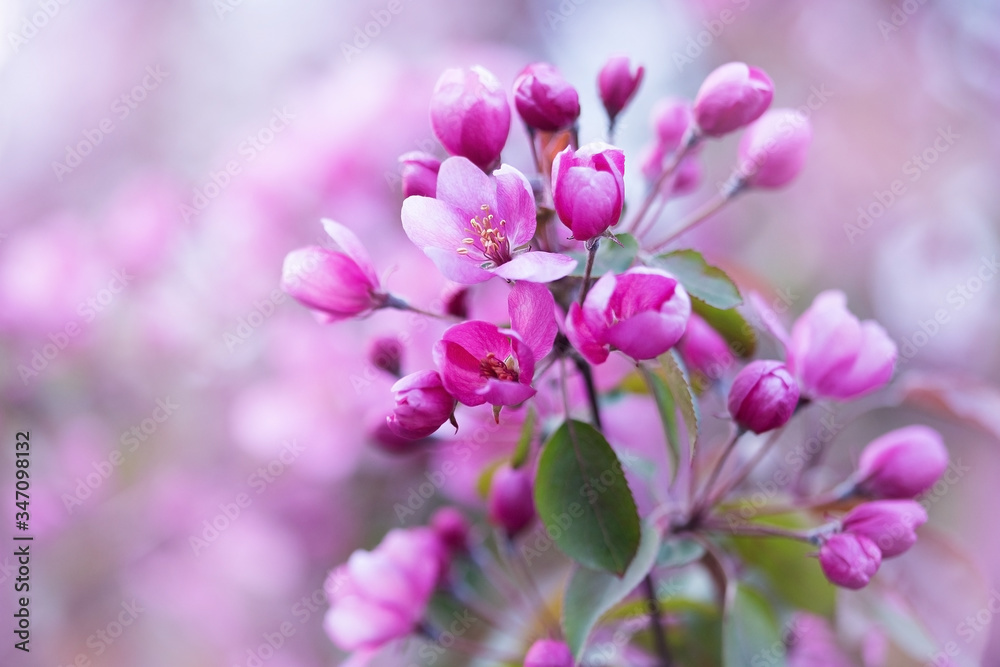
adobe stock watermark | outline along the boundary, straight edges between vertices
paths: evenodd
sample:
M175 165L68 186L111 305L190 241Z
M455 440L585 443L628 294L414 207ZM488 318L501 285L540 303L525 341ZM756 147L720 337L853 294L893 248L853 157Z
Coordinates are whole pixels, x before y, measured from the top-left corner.
M256 300L250 312L239 318L233 330L223 332L223 341L230 353L251 338L255 331L259 328L277 311L277 307L287 300L287 294L275 288L266 298Z
M33 12L21 20L17 31L10 31L7 36L14 53L18 53L20 49L35 37L52 21L71 0L40 0L38 4L39 10Z
M200 186L195 186L190 203L181 203L178 208L185 223L201 213L231 185L235 177L242 173L244 167L252 162L269 146L275 141L276 137L290 127L297 115L284 106L280 108L274 108L270 117L259 129L249 135L237 146L237 156L226 161L221 169L211 171L206 181Z
M892 5L888 20L884 18L878 20L876 24L882 36L884 41L888 41L892 34L899 31L920 8L927 3L927 0L904 0L903 2Z
M404 0L389 0L383 8L370 10L369 14L373 19L354 27L352 42L341 41L340 48L345 60L349 64L374 42L382 33L404 9Z
M56 178L60 182L82 164L87 157L101 144L106 136L114 132L120 122L128 118L150 94L168 77L169 73L162 70L159 65L153 66L146 66L144 77L138 84L115 99L110 106L111 115L105 117L97 123L96 127L85 129L80 140L74 145L66 144L64 161L52 161L52 167Z
M725 32L726 28L736 21L737 13L742 13L750 6L750 0L730 0L735 9L725 8L720 10L716 15L701 22L703 29L687 38L682 49L674 51L671 58L679 74L685 67L691 64L697 59Z
M119 442L120 447L113 449L106 458L91 464L93 470L82 477L77 477L73 493L64 493L61 498L69 514L91 497L93 493L109 479L115 470L121 466L129 455L136 451L181 407L168 396L161 399L156 399L156 404L149 416L120 435Z
M858 215L855 223L845 223L843 228L848 240L852 245L903 196L908 192L907 181L911 184L916 182L937 162L939 158L951 148L960 137L950 126L938 128L936 137L929 146L903 163L901 171L906 180L899 178L893 180L885 190L877 190L873 192L874 201L865 206L859 206L857 210Z
M1000 613L1000 591L995 587L990 590L990 597L986 605L978 610L973 614L968 615L955 627L955 633L964 640L966 645L970 644L979 633L989 629L995 616ZM926 667L950 667L956 663L952 659L957 657L962 653L962 648L955 640L950 640L943 645L940 650L929 657Z
M100 662L95 663L92 659L100 657L123 635L126 629L133 625L145 609L133 598L132 600L121 604L121 611L109 622L103 627L98 629L86 639L86 647L90 651L83 651L77 654L71 662L64 666L60 663L59 667L90 667L104 663Z
M28 364L21 363L16 368L24 385L27 386L30 380L37 377L69 346L70 342L85 330L85 325L92 322L111 305L134 278L124 269L114 271L108 283L92 296L80 302L76 307L80 320L74 319L69 321L56 331L48 335L48 342L33 350Z
M296 441L286 441L280 453L268 462L260 466L248 476L246 483L253 493L239 492L232 500L218 504L219 513L203 521L200 533L189 536L188 541L194 555L198 556L221 536L232 524L236 522L253 503L254 499L266 491L288 468L294 464L305 448Z

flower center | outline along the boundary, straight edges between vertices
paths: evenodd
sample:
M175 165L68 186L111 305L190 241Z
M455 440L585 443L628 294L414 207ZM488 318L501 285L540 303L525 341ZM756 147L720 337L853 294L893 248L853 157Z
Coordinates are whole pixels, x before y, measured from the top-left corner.
M502 218L494 227L494 215L489 212L489 206L485 204L481 206L483 214L470 220L470 227L465 230L473 235L462 240L463 247L458 248L457 253L464 255L469 254L470 247L481 251L485 259L483 268L492 268L503 264L511 260L511 248L505 232L506 221Z
M520 379L518 371L499 359L492 352L487 354L486 358L481 361L481 374L483 377L516 382Z

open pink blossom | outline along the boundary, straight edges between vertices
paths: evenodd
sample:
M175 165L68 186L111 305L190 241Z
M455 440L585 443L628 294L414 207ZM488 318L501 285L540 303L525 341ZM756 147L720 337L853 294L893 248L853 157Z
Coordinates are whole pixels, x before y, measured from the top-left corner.
M822 398L846 400L861 396L884 386L891 378L897 356L897 347L882 327L872 320L861 322L847 308L845 295L836 289L820 293L810 306L794 324L788 348L787 367L799 381L803 395L813 399Z
M345 226L330 220L323 220L324 228L333 241L340 247L339 251L317 246L311 246L293 251L287 255L284 262L281 285L283 290L312 310L325 322L332 322L363 315L388 303L389 295L382 290L370 257L358 238Z
M325 586L331 606L324 619L324 628L332 641L345 651L372 650L413 632L423 617L430 597L442 573L446 557L444 548L433 530L422 527L411 529L397 529L389 532L381 543L372 551L359 550L354 552L346 563L332 572Z
M404 200L401 216L405 233L435 264L445 277L462 284L475 284L496 276L509 280L549 282L569 275L577 261L564 255L528 250L536 228L535 199L527 179L513 167L505 165L491 176L484 173L468 160L461 157L452 157L442 163L438 176L436 197L413 196Z
M634 359L641 360L655 358L675 345L683 334L691 311L691 300L683 287L671 274L656 268L637 267L617 276L609 272L598 280L587 295L582 307L577 303L572 304L565 322L566 335L577 350L593 363L600 364L606 360L611 349L618 349Z
M555 157L552 168L552 189L555 208L561 222L572 231L574 240L586 241L602 234L619 222L624 202L624 154L622 150L601 142L595 142L586 145L575 151L571 148L566 148Z

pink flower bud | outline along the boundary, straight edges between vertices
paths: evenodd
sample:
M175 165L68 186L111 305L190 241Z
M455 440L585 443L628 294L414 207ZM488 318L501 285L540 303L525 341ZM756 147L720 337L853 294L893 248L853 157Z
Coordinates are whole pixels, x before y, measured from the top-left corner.
M841 291L831 290L820 294L794 324L788 349L787 366L798 380L802 393L812 399L827 398L846 400L861 396L884 386L891 378L897 355L896 345L881 326L870 320L861 323L846 307L846 297Z
M739 143L739 175L749 186L761 188L779 188L791 182L803 169L812 137L812 128L808 117L793 109L771 109L749 127Z
M431 516L430 525L437 535L442 544L452 553L461 553L467 551L470 527L468 520L457 508L448 506L439 509Z
M543 62L529 65L525 67L514 82L514 98L516 109L526 125L533 129L551 132L572 126L580 114L580 107L578 94L575 88L567 82L553 65Z
M441 574L444 562L443 548L436 535L428 528L392 530L373 551L356 550L346 563L335 570L327 580L326 589L331 605L324 619L324 628L331 640L345 651L376 650L388 642L412 633L425 613L428 602Z
M608 272L593 285L582 306L575 302L571 306L565 324L566 335L575 348L592 363L599 364L606 360L612 348L618 349L636 360L652 359L667 351L676 344L683 334L691 311L690 299L683 287L670 273L654 268L636 267L618 276Z
M618 115L627 105L635 95L641 83L644 73L644 67L640 65L632 72L630 60L626 55L611 56L598 75L598 87L600 96L611 124L615 122Z
M437 176L442 161L430 154L419 151L412 151L399 157L403 196L407 197L415 195L432 197L436 196Z
M856 507L845 516L842 523L843 531L868 538L877 545L884 558L890 558L902 554L915 544L917 539L916 528L926 523L928 516L921 504L911 500L881 500L862 504Z
M873 441L863 450L858 463L858 489L873 497L902 499L916 497L934 485L948 466L948 452L938 432L924 425L914 425L889 432Z
M531 523L535 516L535 509L532 492L533 485L530 473L523 468L514 469L508 465L503 465L497 469L493 475L488 500L488 514L490 522L504 529L508 536L514 537Z
M758 434L783 426L793 414L799 399L799 390L796 382L781 363L776 361L753 361L738 373L730 390L728 401L729 412L737 424Z
M564 642L550 639L543 639L535 642L530 648L525 658L524 667L573 667L575 661L569 648Z
M725 339L700 316L692 311L684 334L678 343L677 348L689 369L711 380L717 380L722 377L725 370L732 366L735 359Z
M337 251L315 246L295 250L287 255L284 262L281 286L283 290L304 305L317 312L322 319L329 322L355 317L385 306L389 296L382 291L369 255L357 237L346 227L330 220L323 220L327 232L341 250Z
M582 242L603 234L608 228L617 224L621 215L624 202L624 154L622 150L600 142L595 142L581 147L577 152L568 147L556 156L552 169L552 185L555 208L561 222L572 231L573 238Z
M771 103L773 96L773 83L764 71L741 62L731 62L720 67L709 74L698 91L694 104L695 119L701 133L708 136L718 137L745 126L760 117Z
M425 370L405 376L393 385L392 390L395 394L396 406L394 413L387 418L387 426L398 436L411 439L418 439L430 436L441 426L450 419L455 407L455 399L445 390L440 376L437 371Z
M369 347L368 358L373 366L395 377L400 377L403 348L397 337L380 337L373 340Z
M653 110L652 121L658 144L667 151L671 152L677 149L687 133L694 125L694 112L691 103L687 100L668 98L659 102Z
M830 536L820 548L819 557L821 567L828 580L835 585L854 590L860 589L866 586L881 564L881 553L875 543L866 537L850 533L840 533Z
M430 116L433 131L440 142L451 155L466 157L483 170L491 169L498 161L509 134L511 113L507 97L498 79L490 71L478 66L467 69L448 69L440 77L435 87L430 106Z

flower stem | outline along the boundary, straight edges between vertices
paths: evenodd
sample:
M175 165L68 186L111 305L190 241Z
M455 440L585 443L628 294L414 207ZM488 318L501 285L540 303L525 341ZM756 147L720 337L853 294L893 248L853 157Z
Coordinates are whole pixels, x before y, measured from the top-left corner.
M458 321L458 318L450 315L430 312L413 306L400 297L390 294L387 298L384 307L392 308L416 313L425 316L441 320L450 321Z
M587 361L579 357L574 358L576 366L584 381L592 416L592 423L596 429L602 430L602 425L598 397L591 366Z
M692 213L678 225L677 229L666 238L654 246L649 252L654 254L661 251L674 240L708 218L730 201L744 189L745 185L742 181L732 179L727 182L716 196L706 202Z
M674 151L669 162L665 167L653 185L629 226L632 230L636 229L660 194L662 186L673 174L683 159L688 153L700 140L700 136L690 129L683 139L678 149Z
M814 542L814 531L804 532L790 530L772 526L758 525L749 525L745 526L735 525L731 526L712 521L702 524L705 529L713 532L726 533L731 535L755 537L770 537L790 539L810 543Z
M735 449L737 442L747 430L740 428L736 428L733 432L726 444L722 454L711 471L708 478L703 486L699 499L693 504L691 513L692 517L696 517L706 510L710 505L709 500L712 495L712 489L719 477L727 459Z
M582 285L579 297L579 304L582 307L590 288L590 282L593 268L597 251L600 241L600 237L597 237L586 242L586 246L588 253Z
M664 626L662 622L661 613L656 591L656 586L651 574L644 578L644 586L649 608L651 629L657 654L660 659L661 667L669 667L673 664Z
M727 494L741 484L760 462L769 451L784 431L784 425L771 433L766 441L754 454L751 458L735 476L725 483L717 490L706 499L705 507L711 507L724 499Z

